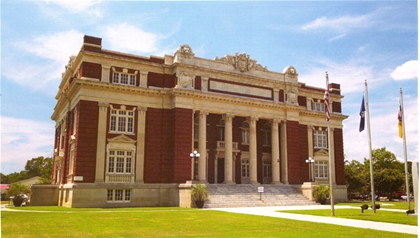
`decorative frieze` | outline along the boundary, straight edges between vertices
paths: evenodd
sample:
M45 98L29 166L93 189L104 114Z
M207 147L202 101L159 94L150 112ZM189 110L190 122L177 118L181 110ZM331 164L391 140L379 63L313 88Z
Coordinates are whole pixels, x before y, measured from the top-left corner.
M233 66L235 69L240 71L241 72L247 72L251 70L253 70L268 71L267 67L263 67L263 66L259 64L258 65L256 60L251 59L249 55L245 53L240 54L236 53L235 54L234 56L230 55L226 55L220 59L216 56L215 61L221 61Z

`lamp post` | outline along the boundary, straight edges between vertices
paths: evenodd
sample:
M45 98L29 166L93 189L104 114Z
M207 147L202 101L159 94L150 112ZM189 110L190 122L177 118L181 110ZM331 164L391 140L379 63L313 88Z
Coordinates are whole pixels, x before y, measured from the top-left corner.
M309 166L309 181L312 182L313 182L313 171L312 167L314 163L314 158L313 160L310 156L306 161L306 162Z
M193 158L194 165L193 172L193 180L198 180L198 159L200 156L200 155L195 149L194 152L190 153L190 157Z

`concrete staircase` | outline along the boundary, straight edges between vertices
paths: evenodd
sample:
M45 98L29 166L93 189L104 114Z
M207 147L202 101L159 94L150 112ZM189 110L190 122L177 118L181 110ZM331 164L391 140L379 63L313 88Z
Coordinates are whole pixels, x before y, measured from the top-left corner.
M277 185L266 184L262 185L240 184L234 184L230 185L224 184L207 184L208 196L208 200L204 203L204 208L236 207L247 207L270 206L281 206L304 205L315 205L316 203L310 200L303 195L299 189L292 186L283 184ZM258 191L258 187L264 187L264 192L260 194Z

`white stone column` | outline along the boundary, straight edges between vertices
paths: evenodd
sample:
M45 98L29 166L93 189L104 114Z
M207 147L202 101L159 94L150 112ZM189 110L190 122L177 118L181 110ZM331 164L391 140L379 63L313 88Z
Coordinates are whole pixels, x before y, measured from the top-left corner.
M280 136L281 152L281 160L280 164L281 172L281 182L285 184L288 184L288 166L287 159L288 161L287 154L287 123L286 121L282 121L281 124L281 129L280 133L281 137Z
M201 111L199 113L199 128L198 135L199 133L198 144L198 151L200 155L199 159L198 160L198 175L199 181L203 183L207 183L206 168L207 162L206 164L207 159L206 138L206 124L207 124L206 120L208 113L209 112Z
M148 72L146 71L140 71L140 80L139 87L142 87L147 88L148 80Z
M253 184L258 184L257 177L257 140L256 125L256 121L259 119L256 117L250 117L249 120L250 130L249 147L249 151L250 159L249 157L250 175L250 183Z
M272 184L280 184L280 163L279 146L280 148L279 141L279 132L278 123L281 121L278 119L273 119L272 122L271 136L272 158Z
M97 138L96 159L95 182L96 183L103 183L104 181L104 172L106 160L105 158L106 152L106 137L107 127L106 129L107 121L107 113L109 105L108 103L99 102L98 107L99 105L98 126Z
M135 182L138 183L144 183L144 160L145 144L145 140L146 118L146 114L147 108L141 107L140 106L138 110L137 131L137 138L136 159L137 157L136 165L136 169Z
M308 153L309 157L314 158L313 147L314 149L313 140L313 126L309 125L307 127L308 146Z
M224 179L224 183L227 184L233 184L233 151L232 146L233 148L232 133L232 125L233 117L235 117L231 114L226 114L225 116L224 114L225 128L225 155L224 162L225 166L224 171L225 174Z

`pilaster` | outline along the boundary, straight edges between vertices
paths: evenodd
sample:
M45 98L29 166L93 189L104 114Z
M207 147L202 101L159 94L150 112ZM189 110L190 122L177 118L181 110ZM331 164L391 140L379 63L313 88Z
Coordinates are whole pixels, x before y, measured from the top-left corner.
M107 127L106 129L107 121L107 113L109 105L108 103L99 102L98 104L99 108L98 123L97 141L96 156L96 162L95 179L95 183L103 183L104 181L105 156L106 142L106 137Z

